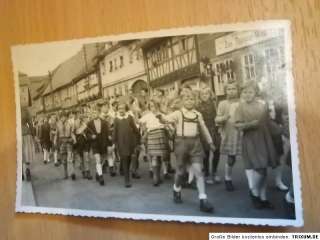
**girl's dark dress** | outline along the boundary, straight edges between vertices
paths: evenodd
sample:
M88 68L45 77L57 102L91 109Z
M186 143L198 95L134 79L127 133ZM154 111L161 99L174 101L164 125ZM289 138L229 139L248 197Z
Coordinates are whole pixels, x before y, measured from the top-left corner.
M139 143L140 139L139 130L135 124L132 116L129 115L124 117L116 117L114 121L113 141L115 145L121 160L125 177L125 182L129 184L129 174L131 159L131 157Z
M51 138L50 139L50 134L51 128L49 123L47 122L45 122L41 127L41 134L40 139L42 147L43 148L47 150L48 151L49 151L52 145Z
M270 130L270 126L268 110L265 104L259 101L255 101L249 104L244 102L240 102L235 114L236 122L243 123L248 123L254 120L260 121L256 127L249 128L243 131L243 143L242 156L244 163L246 169L260 169L270 167L276 167L279 161L278 157L271 135Z

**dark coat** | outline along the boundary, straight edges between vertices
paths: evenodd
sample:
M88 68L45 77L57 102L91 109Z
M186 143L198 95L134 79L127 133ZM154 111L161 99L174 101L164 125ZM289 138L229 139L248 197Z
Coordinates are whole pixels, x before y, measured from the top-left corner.
M103 154L107 153L107 148L110 143L109 138L109 128L108 123L104 120L100 119L101 121L101 131L98 135L97 131L95 127L94 120L91 120L87 125L87 136L89 137L91 144L92 149L94 154L96 153ZM93 135L96 135L96 138L93 138Z
M47 150L49 150L51 147L51 141L50 134L51 130L50 126L48 122L47 122L42 125L41 124L40 139L42 147L46 149Z
M127 118L116 118L114 122L113 140L120 156L120 157L129 156L133 154L135 149L139 144L140 140L140 134L138 129L134 122L134 121L133 117L129 115Z

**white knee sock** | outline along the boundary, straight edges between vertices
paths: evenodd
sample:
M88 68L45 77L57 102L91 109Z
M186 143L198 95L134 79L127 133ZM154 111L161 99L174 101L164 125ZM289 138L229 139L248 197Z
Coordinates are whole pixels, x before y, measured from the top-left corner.
M283 183L282 178L282 173L283 169L281 168L283 168L281 165L279 166L274 170L276 171L275 178L275 182L276 186L282 190L286 190L289 188Z
M102 174L102 169L101 158L100 154L95 154L96 164L96 171L99 176L103 175Z
M164 175L168 173L168 162L166 161L161 161L163 162L162 166L163 164L163 173Z
M75 171L74 166L73 158L72 153L68 152L67 155L67 162L68 174L74 174Z
M89 158L89 153L88 152L84 152L83 154L84 162L83 160L84 164L84 171L89 171L90 169L89 163L90 165Z
M264 201L267 200L267 176L263 176L261 180L260 189L260 199Z
M247 178L250 191L253 187L253 170L251 169L246 169L245 171Z
M58 161L58 152L56 151L54 151L54 163L57 163Z
M225 180L230 181L232 180L232 168L234 167L229 166L229 165L227 162L225 165Z
M108 147L107 157L108 165L109 167L113 167L114 165L115 160L114 156L114 152L112 147Z
M203 175L202 170L201 164L197 164L193 163L191 167L192 171L196 178L196 182L199 195L199 199L207 199L207 197L205 189L205 180Z
M47 160L48 156L48 153L46 149L44 149L43 152L43 157L45 162L49 161Z
M256 171L253 170L252 175L252 188L251 190L253 195L258 197L259 196L260 196L261 185L261 181L263 177L261 174Z

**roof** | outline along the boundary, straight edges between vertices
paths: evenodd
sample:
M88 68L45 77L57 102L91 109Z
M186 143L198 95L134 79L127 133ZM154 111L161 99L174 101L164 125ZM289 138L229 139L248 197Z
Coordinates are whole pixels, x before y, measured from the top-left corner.
M125 46L129 45L134 42L139 42L141 41L137 39L134 39L130 40L124 40L120 41L108 48L103 49L97 57L98 59L98 61L102 59L107 55L115 51L123 46ZM135 47L134 51L136 49Z
M104 43L93 43L89 44L85 44L81 50L76 54L59 65L57 67L51 74L51 81L46 88L43 94L45 95L50 93L66 85L70 84L73 80L79 76L84 74L92 70L96 64L96 57L101 50Z
M148 49L152 47L158 43L165 40L169 38L170 37L158 37L156 38L150 38L141 40L140 44L136 47L139 47L143 49Z
M35 76L29 77L29 88L31 93L31 97L34 99L37 99L44 91L48 85L49 83L49 76L47 75L43 75L45 76Z

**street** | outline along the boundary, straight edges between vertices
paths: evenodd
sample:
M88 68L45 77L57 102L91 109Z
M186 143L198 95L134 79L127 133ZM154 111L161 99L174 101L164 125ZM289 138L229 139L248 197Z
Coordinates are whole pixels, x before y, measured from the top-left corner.
M140 169L141 179L132 179L132 188L124 188L124 179L122 176L110 177L109 174L104 174L105 182L105 186L99 186L95 179L91 180L83 179L79 167L77 163L77 181L64 180L63 166L55 167L52 160L47 166L42 162L41 155L37 153L37 158L31 163L32 180L31 184L32 188L23 184L22 197L23 205L32 205L30 198L34 198L33 202L38 206L47 207L67 208L87 210L110 211L137 213L144 213L178 215L211 216L220 217L265 218L286 218L283 201L284 193L277 190L274 185L272 170L269 171L269 186L268 193L270 201L274 204L275 210L257 210L252 208L242 162L237 162L233 172L233 180L236 190L233 192L227 192L223 183L211 185L207 185L207 192L209 201L214 205L216 211L212 214L208 214L200 212L197 191L193 189L183 189L182 193L183 203L178 205L173 203L172 196L172 186L173 180L164 180L164 183L159 187L153 187L152 181L149 177L148 167L148 163L140 162ZM224 168L224 163L220 162L218 172L220 176L223 176ZM91 161L92 176L94 176L95 172L94 162ZM34 196L30 197L30 192L33 188ZM289 169L285 169L285 176L287 176ZM286 177L284 182L288 183Z

